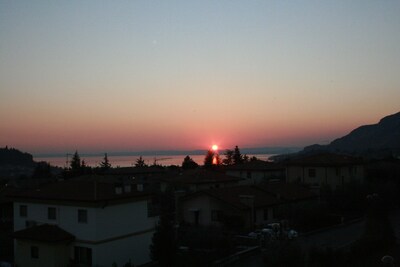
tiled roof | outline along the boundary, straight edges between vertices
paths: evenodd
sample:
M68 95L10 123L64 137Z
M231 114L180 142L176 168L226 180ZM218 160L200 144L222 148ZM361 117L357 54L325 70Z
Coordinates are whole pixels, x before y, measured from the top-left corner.
M30 190L16 192L10 195L10 197L17 198L41 200L67 201L90 202L95 202L126 199L134 199L147 196L147 193L135 191L133 187L130 192L123 192L123 185L122 188L122 192L118 195L114 187L122 185L106 182L99 182L95 180L66 180L68 181L63 181L40 186Z
M294 159L289 159L285 161L286 165L292 165L313 166L336 166L347 165L362 164L362 159L346 155L337 154L329 153L320 153L318 154L309 155L293 158Z
M230 176L220 172L215 171L211 171L203 169L198 169L194 170L188 170L182 173L176 175L168 179L163 179L164 181L173 183L190 184L218 183L237 181L242 180L241 178Z
M113 168L109 169L106 173L112 175L140 175L147 174L160 173L164 173L165 171L165 169L161 167L153 166L150 166L146 167L123 167Z
M6 186L0 186L0 204L5 203L12 203L12 199L9 198L9 195L17 191L14 187Z
M255 161L251 161L241 164L237 165L229 166L225 169L230 170L235 170L254 171L269 171L284 170L284 166L281 165L276 163L264 161L262 160L253 160Z
M255 186L250 186L246 185L244 186L240 186L220 188L216 188L198 192L184 197L189 199L198 195L205 194L231 205L239 209L247 209L251 208L249 199L252 198L254 199L254 207L259 208L276 205L282 202L272 194L270 194L260 189Z
M18 231L14 232L13 237L17 239L31 240L35 241L50 242L56 242L71 241L75 239L73 235L67 232L56 225L44 224L28 228Z
M293 201L298 201L315 198L318 196L312 192L307 188L300 185L294 184L290 184L278 183L276 184L275 184L258 185L259 188L265 191L273 194L278 197L279 196L282 200Z

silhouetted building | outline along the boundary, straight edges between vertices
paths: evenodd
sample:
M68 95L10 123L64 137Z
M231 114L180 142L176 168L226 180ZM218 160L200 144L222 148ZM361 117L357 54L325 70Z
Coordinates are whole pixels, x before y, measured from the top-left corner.
M255 184L275 182L280 182L285 181L285 167L282 165L276 163L259 160L255 160L236 165L226 167L226 174L231 176L238 177L245 180L241 183L250 184Z
M288 160L284 162L286 169L286 178L288 183L301 183L313 187L318 188L324 185L329 185L333 190L337 187L353 181L363 182L365 174L363 163L361 159L349 156L327 153L323 153L319 154L310 155Z

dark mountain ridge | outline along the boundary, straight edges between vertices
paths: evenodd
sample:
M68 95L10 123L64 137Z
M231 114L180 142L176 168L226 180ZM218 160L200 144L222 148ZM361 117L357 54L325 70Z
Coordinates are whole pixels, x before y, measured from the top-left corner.
M378 158L392 156L400 156L400 112L395 114L387 116L382 119L376 124L360 126L346 135L333 141L328 145L314 145L303 148L305 149L300 153L308 153L324 151L338 153L350 154L354 155Z

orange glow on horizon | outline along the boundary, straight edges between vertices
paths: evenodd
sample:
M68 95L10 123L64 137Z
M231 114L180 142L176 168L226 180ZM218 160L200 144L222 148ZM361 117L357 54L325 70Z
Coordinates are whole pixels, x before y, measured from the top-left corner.
M213 151L217 151L218 149L218 147L215 143L213 146L212 144L212 149Z

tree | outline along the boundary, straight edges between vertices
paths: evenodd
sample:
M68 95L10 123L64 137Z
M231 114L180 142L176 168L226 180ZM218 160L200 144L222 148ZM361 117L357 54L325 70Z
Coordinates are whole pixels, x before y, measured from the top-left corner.
M211 168L213 164L214 155L215 155L214 151L212 150L208 150L204 160L204 167L209 168Z
M78 151L76 151L73 156L71 160L70 165L71 171L75 172L79 172L81 169L81 161L80 157L78 153Z
M136 160L135 167L146 167L147 165L145 163L144 158L143 160L142 156L141 156Z
M195 169L199 166L198 165L191 157L187 155L184 159L182 163L182 168L185 169Z
M47 162L38 162L33 172L32 177L33 178L52 178L51 165Z
M245 163L250 161L250 159L248 155L246 154L245 153L242 157L242 163Z
M220 157L218 153L215 153L214 156L213 160L213 164L219 166L217 165L221 165L221 161Z
M249 161L252 162L258 161L259 159L255 156L251 156L253 157L250 157Z
M377 248L382 247L386 247L394 244L396 240L393 229L388 217L387 207L384 206L382 200L379 195L375 193L367 196L368 206L366 216L365 230L362 238L368 242L372 244Z
M168 211L168 207L166 205L162 205L161 208L160 220L156 227L155 232L152 238L152 243L150 246L150 256L153 261L158 261L159 266L166 267L173 267L176 259L177 247L177 243L173 221L172 214Z
M108 157L106 152L103 159L103 160L100 164L101 169L105 171L111 168L111 164L109 162Z
M229 149L227 149L224 154L225 155L225 159L223 159L223 164L228 166L233 164L233 159L234 151Z
M239 146L235 146L234 152L233 155L233 164L236 165L243 163L243 157L238 147Z

